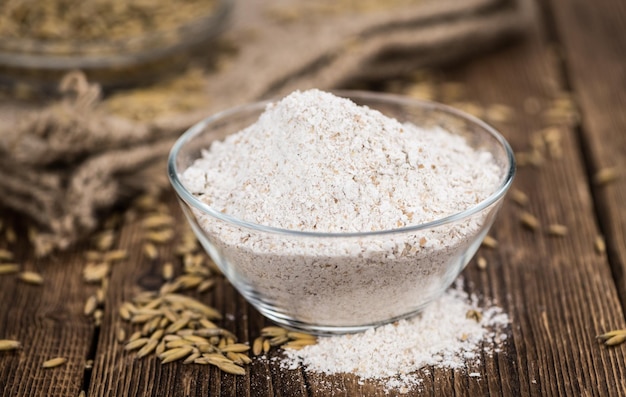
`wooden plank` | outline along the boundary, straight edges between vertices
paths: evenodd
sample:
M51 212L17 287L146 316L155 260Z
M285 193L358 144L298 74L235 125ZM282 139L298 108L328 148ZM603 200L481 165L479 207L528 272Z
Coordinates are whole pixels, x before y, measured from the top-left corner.
M14 244L7 244L6 240L0 238L0 246L15 252L17 262L21 265L23 270L37 271L44 277L43 285L30 285L19 281L15 275L0 275L0 339L13 339L21 341L23 349L15 352L0 352L0 396L77 396L83 387L84 370L94 332L94 327L90 319L83 315L83 307L90 290L82 281L82 259L75 251L44 260L33 259L24 240L25 231L16 227L18 239ZM43 361L60 356L67 358L67 363L60 367L47 369L42 368ZM11 219L15 224L19 217L8 214L0 219Z
M520 208L509 200L505 204L492 232L499 242L497 250L480 249L490 264L484 273L471 265L464 273L472 292L481 293L499 303L511 317L511 338L503 353L485 359L487 384L490 395L621 395L626 388L622 366L618 363L624 360L623 351L609 351L594 341L595 335L608 327L621 326L623 314L606 257L596 254L593 247L594 238L598 233L584 162L575 128L558 126L563 154L560 159L548 159L540 168L520 167L514 186L530 195L530 203L527 209L542 221L542 230L534 233L520 226ZM559 96L559 66L550 55L547 44L538 32L522 46L473 62L468 66L446 72L442 78L466 83L469 99L484 104L503 103L516 110L514 118L508 123L494 123L509 140L516 151L524 151L530 149L533 132L553 125L539 114L525 112L530 101L539 103L540 108ZM550 223L562 223L568 226L570 233L565 238L549 237L544 228ZM464 394L456 387L456 394Z
M588 171L591 176L605 167L615 167L620 176L618 180L608 186L594 186L593 190L602 233L606 238L609 257L620 293L622 305L626 305L626 172L626 83L625 72L626 36L623 31L626 24L626 9L622 0L603 0L591 2L568 0L549 2L553 10L552 19L556 29L557 49L563 60L569 84L574 92L583 116L580 130L582 146L589 160Z

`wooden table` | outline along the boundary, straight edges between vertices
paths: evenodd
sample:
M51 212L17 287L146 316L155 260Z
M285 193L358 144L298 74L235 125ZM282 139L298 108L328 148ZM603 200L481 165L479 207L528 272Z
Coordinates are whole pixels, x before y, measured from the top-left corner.
M469 291L498 303L511 318L507 342L500 353L484 357L479 378L470 377L466 371L433 370L420 389L424 395L542 395L603 396L626 395L626 345L608 348L598 343L595 336L608 330L625 327L626 275L626 9L622 0L582 1L577 0L539 1L540 23L525 41L456 66L434 71L434 87L441 87L450 82L461 82L467 89L462 99L492 110L491 103L504 104L515 110L510 118L495 110L485 115L505 135L517 153L530 151L538 131L553 126L560 139L561 156L548 157L538 166L520 166L513 188L526 192L530 203L523 209L508 199L490 234L500 242L495 249L481 248L480 254L488 260L488 268L480 271L473 260L463 273ZM46 278L42 287L19 283L14 275L0 277L0 338L20 339L24 346L21 351L0 353L0 395L5 396L77 396L83 388L88 396L140 396L157 395L190 396L222 395L281 396L311 396L386 395L380 387L349 375L323 376L299 370L283 370L269 360L255 360L244 377L229 376L207 366L172 364L162 366L155 357L137 360L115 341L115 331L122 322L116 308L143 288L158 288L161 262L172 256L172 245L161 245L157 261L149 261L142 252L142 229L138 221L127 221L118 231L115 247L129 251L129 258L112 268L100 327L82 313L85 300L98 288L83 281L84 251L90 247L88 242L67 252L38 260L30 254L19 216L4 212L18 232L18 240L11 244L3 233L0 245L13 251L23 268L37 270ZM244 341L252 340L268 323L225 282L220 282L206 300L223 313L233 314L221 323ZM572 94L578 107L572 118L549 112L566 91ZM621 178L605 186L595 183L592 176L605 167L616 167ZM519 216L524 209L542 222L539 231L522 227ZM45 370L41 362L56 355L69 358L63 367ZM564 223L570 232L563 238L548 235L547 224ZM607 251L601 253L593 246L597 236L605 236ZM165 197L172 212L183 222L172 194Z

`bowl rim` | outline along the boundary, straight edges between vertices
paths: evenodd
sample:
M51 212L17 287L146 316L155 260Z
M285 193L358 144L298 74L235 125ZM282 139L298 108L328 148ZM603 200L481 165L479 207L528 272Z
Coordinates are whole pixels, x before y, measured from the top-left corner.
M189 128L177 139L169 153L167 164L168 176L171 184L180 198L191 206L219 220L245 228L263 232L321 238L336 237L366 237L420 231L431 229L469 217L481 211L495 203L504 196L512 184L516 171L516 163L513 151L506 139L494 128L482 120L476 117L451 106L432 101L420 100L394 94L357 90L328 90L335 95L350 99L369 99L384 100L390 102L400 102L405 105L418 106L424 108L441 110L475 124L491 135L501 146L505 150L508 166L500 184L490 195L478 203L459 212L431 221L420 224L391 229L362 232L323 232L296 230L263 225L241 219L232 215L221 213L197 198L185 188L180 179L176 164L176 159L183 146L189 141L204 131L207 126L239 112L258 108L263 109L269 104L277 101L283 98L274 98L255 102L230 108L214 114L200 121Z

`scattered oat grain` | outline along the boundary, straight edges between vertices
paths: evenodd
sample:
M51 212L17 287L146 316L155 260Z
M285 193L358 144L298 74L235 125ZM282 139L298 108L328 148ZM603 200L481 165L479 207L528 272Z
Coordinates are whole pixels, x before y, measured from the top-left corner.
M130 320L132 316L130 311L129 310L127 306L121 305L118 310L120 317L121 317L125 320Z
M94 321L94 325L98 328L101 324L102 319L104 314L102 310L100 309L96 309L93 314Z
M427 80L423 82L416 83L407 88L406 95L410 97L425 100L430 100L434 99L435 95L435 88L433 84Z
M44 280L41 274L31 271L25 271L19 274L19 278L20 280L29 284L35 285L39 285L43 284Z
M136 357L138 358L142 358L151 353L155 350L160 340L156 339L149 339L143 347L137 352Z
M497 247L497 243L498 244L496 239L488 235L486 235L481 244L484 247L493 249Z
M487 107L485 114L487 119L493 122L503 122L510 121L514 114L513 110L510 106L502 104L492 104Z
M615 336L614 336L605 341L605 345L610 346L612 346L620 344L626 341L626 335L617 335Z
M209 291L215 284L215 280L211 279L208 279L204 281L197 287L197 292L201 293Z
M576 103L571 93L561 93L559 97L553 100L544 112L544 116L550 124L557 123L563 123L568 125L572 125L578 122L580 119Z
M242 343L233 343L235 344L230 344L222 348L221 349L222 352L227 352L242 353L247 351L250 350L250 346L247 345Z
M90 295L87 299L84 306L84 315L89 316L93 315L95 310L96 310L97 304L97 299L95 295Z
M488 265L487 261L483 256L479 256L477 259L477 265L478 269L483 270L485 270L486 269Z
M308 339L317 340L316 336L309 334L301 332L290 331L286 333L288 337L293 340Z
M300 349L304 347L305 346L313 345L317 343L317 339L294 339L282 345L282 348L287 349Z
M255 356L256 356L260 355L263 351L263 344L264 340L262 337L258 337L254 339L252 351Z
M180 287L184 289L195 288L199 286L204 280L204 277L191 274L185 274L187 275L182 275L178 277L175 281Z
M118 327L116 333L116 339L118 343L124 343L126 338L126 332L124 328L120 327Z
M13 260L14 256L12 252L6 249L0 249L0 261L6 261Z
M157 258L158 256L158 252L154 244L150 243L145 243L143 247L143 251L145 256L150 259L153 260Z
M60 366L66 363L67 362L67 358L63 357L58 357L47 360L42 365L43 368L55 368Z
M174 220L172 216L164 214L156 214L150 216L146 218L142 221L142 226L147 229L157 229L163 227L167 227L171 226L174 222Z
M164 364L182 359L188 356L194 349L190 346L184 346L182 347L173 349L163 352L160 356L162 359L161 364Z
M201 353L197 352L199 353L193 353L188 356L183 362L185 365L194 363L197 358L198 360L201 356Z
M9 274L13 274L19 272L20 266L14 263L2 263L4 264L0 264L0 275Z
M163 265L162 272L162 276L164 280L168 281L172 279L174 274L174 268L171 262L168 262Z
M593 181L595 185L600 186L605 186L615 181L619 178L619 173L617 167L607 167L601 169L597 171L593 177Z
M529 201L527 194L517 189L511 189L510 194L511 199L517 204L522 207L524 207L528 205Z
M94 237L94 242L96 247L101 251L105 251L110 250L113 244L115 239L115 233L111 230L105 230Z
M261 335L268 337L273 337L278 336L287 335L288 331L287 329L281 327L275 326L267 326L269 327L264 327L261 331Z
M187 326L187 325L191 319L190 317L183 317L170 325L165 331L167 333L175 333L180 330Z
M252 363L252 359L247 355L242 353L235 353L243 363L245 365L250 364Z
M134 202L134 206L142 210L146 211L151 210L156 208L159 201L157 197L151 194L146 194L137 198Z
M171 241L174 236L174 231L171 229L165 229L163 230L147 232L145 235L146 238L153 243L158 244L163 244Z
M606 244L604 238L601 236L597 236L594 241L594 247L597 253L600 254L604 254L606 251Z
M123 260L127 259L128 255L127 251L123 249L119 249L115 250L109 251L103 254L103 261L108 262L114 262Z
M528 212L525 211L520 214L520 222L521 222L523 226L532 231L533 231L537 230L540 226L540 222L539 221L535 216Z
M99 288L96 291L95 297L98 304L101 305L104 303L105 299L105 288L101 288L103 287Z
M130 341L125 345L124 349L127 350L135 350L141 348L147 344L149 340L150 339L143 337L141 337L135 340L131 341Z
M614 346L623 343L626 339L626 329L620 329L614 330L597 336L597 339L602 343L608 346Z
M132 342L139 339L143 336L141 332L140 331L136 331L128 338L128 342Z
M224 372L235 375L245 375L246 373L245 369L233 363L223 362L219 362L215 364L218 368Z
M110 264L106 262L100 263L90 263L86 265L83 269L83 278L86 282L91 283L100 282L108 276L111 268Z
M23 348L20 342L16 340L0 339L0 351L10 351L19 349Z
M552 236L556 236L561 237L565 236L568 234L568 230L567 226L560 224L551 224L549 225L548 226L548 234Z

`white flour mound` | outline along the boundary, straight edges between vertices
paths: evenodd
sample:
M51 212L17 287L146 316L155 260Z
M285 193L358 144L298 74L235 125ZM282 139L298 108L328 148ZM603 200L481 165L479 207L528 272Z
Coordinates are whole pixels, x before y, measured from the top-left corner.
M374 379L379 381L388 389L406 389L418 386L421 382L420 376L414 372L425 367L452 369L466 368L480 363L482 353L489 354L497 350L507 337L502 330L509 322L508 316L498 307L493 305L483 309L478 308L476 296L468 296L461 288L461 284L457 282L457 287L449 289L442 297L427 307L418 316L356 334L319 338L317 344L298 350L287 349L281 364L283 368L294 369L303 364L308 371L330 374L341 373L352 373L364 379ZM475 310L481 313L482 317L479 322L465 315L471 310ZM481 373L471 372L470 376L479 377Z
M184 172L183 179L187 187L209 205L220 211L257 224L302 231L335 232L361 232L392 229L431 221L469 208L493 193L499 182L501 174L490 153L472 149L463 137L448 132L438 127L423 129L407 123L403 124L374 110L319 90L310 90L303 92L295 92L268 107L255 124L226 138L223 142L214 142L204 156Z

